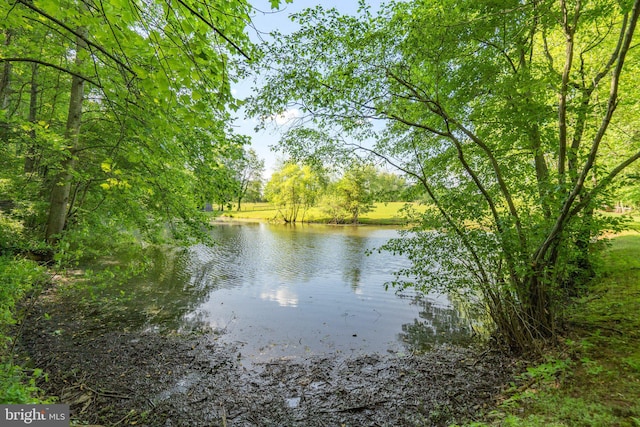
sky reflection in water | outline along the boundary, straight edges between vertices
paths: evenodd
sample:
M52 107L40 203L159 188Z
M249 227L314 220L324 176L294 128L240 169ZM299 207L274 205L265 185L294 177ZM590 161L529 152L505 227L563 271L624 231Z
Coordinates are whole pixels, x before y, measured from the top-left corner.
M213 231L217 245L210 247L199 245L180 252L158 252L156 266L147 277L128 283L129 303L145 313L142 327L183 332L206 329L218 340L238 345L245 361L258 361L278 357L291 357L325 353L358 354L378 352L403 352L426 349L434 343L464 343L470 338L467 324L444 296L430 295L419 297L409 291L397 296L392 289L385 291L384 284L394 278L393 273L409 264L405 258L375 251L367 257L366 252L378 247L398 233L394 229L373 227L338 227L314 225L286 226L282 225L222 223Z

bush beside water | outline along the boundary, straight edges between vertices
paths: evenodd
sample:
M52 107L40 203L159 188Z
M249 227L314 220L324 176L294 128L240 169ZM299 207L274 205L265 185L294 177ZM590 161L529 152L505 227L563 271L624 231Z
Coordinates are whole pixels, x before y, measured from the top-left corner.
M36 403L41 401L41 394L35 382L42 374L41 370L32 370L15 364L14 344L19 332L18 324L21 315L18 303L34 290L47 280L48 276L45 269L33 261L6 255L0 257L0 404Z

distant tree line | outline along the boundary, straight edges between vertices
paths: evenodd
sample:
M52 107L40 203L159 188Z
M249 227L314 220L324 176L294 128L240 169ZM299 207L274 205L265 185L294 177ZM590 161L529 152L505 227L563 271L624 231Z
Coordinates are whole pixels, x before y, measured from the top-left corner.
M325 168L299 164L294 162L286 162L273 173L265 188L265 199L278 207L280 217L286 222L304 221L307 210L313 206L321 207L333 223L358 223L360 216L370 211L376 202L410 201L412 196L411 187L404 177L397 174L382 171L370 164L353 164L338 173L332 173Z

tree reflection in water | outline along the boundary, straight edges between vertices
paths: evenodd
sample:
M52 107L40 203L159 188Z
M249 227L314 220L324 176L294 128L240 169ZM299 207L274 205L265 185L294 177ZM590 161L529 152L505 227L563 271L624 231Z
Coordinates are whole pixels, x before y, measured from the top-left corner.
M467 316L470 298L450 298L451 302L437 295L416 296L416 290L407 289L404 296L385 290L385 284L393 280L395 272L407 267L409 260L404 257L374 250L390 238L397 237L397 230L372 227L280 226L268 224L221 223L211 231L216 244L211 246L196 245L188 248L149 247L145 257L150 267L144 274L124 280L117 278L86 289L79 308L99 320L101 329L129 330L152 329L165 332L214 334L225 341L243 344L243 354L262 358L339 352L350 354L372 352L426 350L435 344L450 343L464 345L471 341L473 330L480 331L475 315ZM130 257L114 258L106 261L118 268L136 261ZM87 266L98 272L102 265Z
M461 311L455 307L445 306L424 296L418 295L405 295L399 294L399 297L412 299L412 303L420 307L419 319L414 319L413 323L402 324L402 331L399 335L401 340L413 351L423 352L431 349L434 345L446 343L460 345L469 345L473 339L475 334L470 320L461 315Z

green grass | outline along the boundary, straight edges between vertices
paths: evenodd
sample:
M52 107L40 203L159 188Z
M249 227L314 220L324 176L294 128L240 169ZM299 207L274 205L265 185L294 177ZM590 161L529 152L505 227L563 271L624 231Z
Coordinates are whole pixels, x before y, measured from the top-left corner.
M389 225L404 225L406 221L403 217L401 210L405 207L406 203L402 202L391 202L387 203L377 203L372 211L360 216L359 223L364 224ZM233 210L215 213L225 218L266 221L275 220L279 220L278 211L275 206L267 203L244 203L241 211ZM304 218L304 222L309 222L326 223L330 221L329 216L323 211L321 207L312 207L306 214ZM425 208L414 203L412 206L419 210Z
M504 400L497 410L487 415L484 423L470 424L477 426L591 426L619 426L640 427L640 235L627 233L613 238L611 248L607 251L602 276L593 281L587 294L576 301L567 311L568 327L562 346L553 350L544 362L528 368L504 395Z

